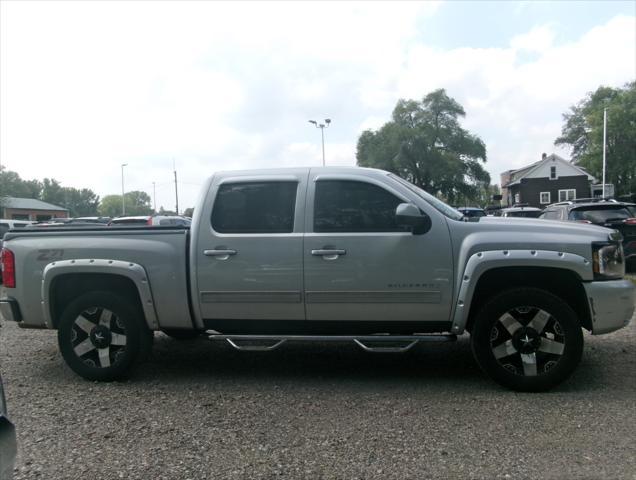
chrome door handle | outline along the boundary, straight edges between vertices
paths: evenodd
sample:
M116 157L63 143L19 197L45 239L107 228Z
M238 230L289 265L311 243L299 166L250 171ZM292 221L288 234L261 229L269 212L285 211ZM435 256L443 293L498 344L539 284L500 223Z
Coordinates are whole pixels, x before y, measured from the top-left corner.
M206 256L215 256L213 257L227 256L236 255L238 251L231 249L214 249L210 250L204 250L203 253Z
M311 254L315 256L335 256L344 255L346 254L346 250L342 249L314 249L316 250L311 250Z

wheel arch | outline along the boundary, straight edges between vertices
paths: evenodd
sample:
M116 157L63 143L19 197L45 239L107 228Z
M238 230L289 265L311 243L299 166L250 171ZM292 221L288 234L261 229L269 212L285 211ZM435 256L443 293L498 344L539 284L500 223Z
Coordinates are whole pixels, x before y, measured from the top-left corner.
M46 323L49 328L57 328L60 316L68 303L83 294L92 291L108 291L117 293L130 300L132 304L136 307L149 328L153 330L158 329L158 322L151 290L145 270L142 266L134 263L113 260L91 259L76 259L50 263L44 268L42 286L42 307Z
M453 317L453 333L461 333L466 329L470 331L475 316L484 303L495 294L505 289L523 287L532 287L546 290L563 299L575 312L582 326L588 330L592 330L592 323L587 296L581 280L591 266L586 259L577 255L558 252L532 251L479 252L471 257L459 282L459 293Z

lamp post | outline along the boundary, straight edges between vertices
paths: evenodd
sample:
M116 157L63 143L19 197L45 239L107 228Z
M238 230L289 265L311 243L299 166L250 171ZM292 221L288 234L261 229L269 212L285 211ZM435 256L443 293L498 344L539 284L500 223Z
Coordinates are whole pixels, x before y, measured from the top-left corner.
M121 171L122 191L122 216L125 216L125 199L124 180L124 167L128 165L125 163L121 165Z
M325 166L325 156L324 135L324 129L329 127L332 120L328 118L324 120L325 124L316 122L318 121L313 120L309 120L309 123L313 124L316 128L320 128L321 130L322 144L322 152L323 166Z
M607 108L604 108L603 113L603 139L602 162L602 183L603 181L602 190L602 198L605 198L606 184L606 147L607 117Z

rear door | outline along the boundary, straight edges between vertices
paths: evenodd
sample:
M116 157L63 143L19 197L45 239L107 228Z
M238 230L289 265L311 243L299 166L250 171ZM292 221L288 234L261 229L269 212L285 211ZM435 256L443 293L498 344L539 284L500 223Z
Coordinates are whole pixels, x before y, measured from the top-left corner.
M427 234L415 235L396 224L395 209L401 203L415 203L415 199L397 185L380 179L348 175L328 174L312 171L308 185L306 234L304 251L305 273L305 295L307 319L314 321L428 321L432 329L449 320L452 288L452 256L449 230L442 215L429 206L432 225Z
M208 197L213 199L212 205L206 205L198 221L195 259L197 284L201 316L204 321L223 320L305 320L305 315L302 294L302 233L307 171L303 169L283 175L221 177L213 179Z

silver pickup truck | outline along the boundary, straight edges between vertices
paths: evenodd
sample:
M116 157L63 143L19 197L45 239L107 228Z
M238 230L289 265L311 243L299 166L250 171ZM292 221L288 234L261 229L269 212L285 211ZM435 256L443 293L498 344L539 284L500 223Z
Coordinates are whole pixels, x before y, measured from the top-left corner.
M57 329L60 352L71 369L87 379L108 381L121 377L151 349L154 330L179 339L206 333L212 339L226 340L240 350L271 350L286 341L353 341L369 352L404 352L419 342L450 341L468 330L475 359L488 375L506 387L527 391L545 390L564 380L580 362L583 345L582 327L596 335L614 331L628 324L634 310L635 288L624 278L624 260L619 234L606 228L555 221L482 217L476 222L464 221L460 213L424 191L393 174L378 170L342 167L338 168L304 168L216 173L204 184L191 227L115 227L10 231L5 237L2 261L6 297L0 300L1 314L25 328Z

